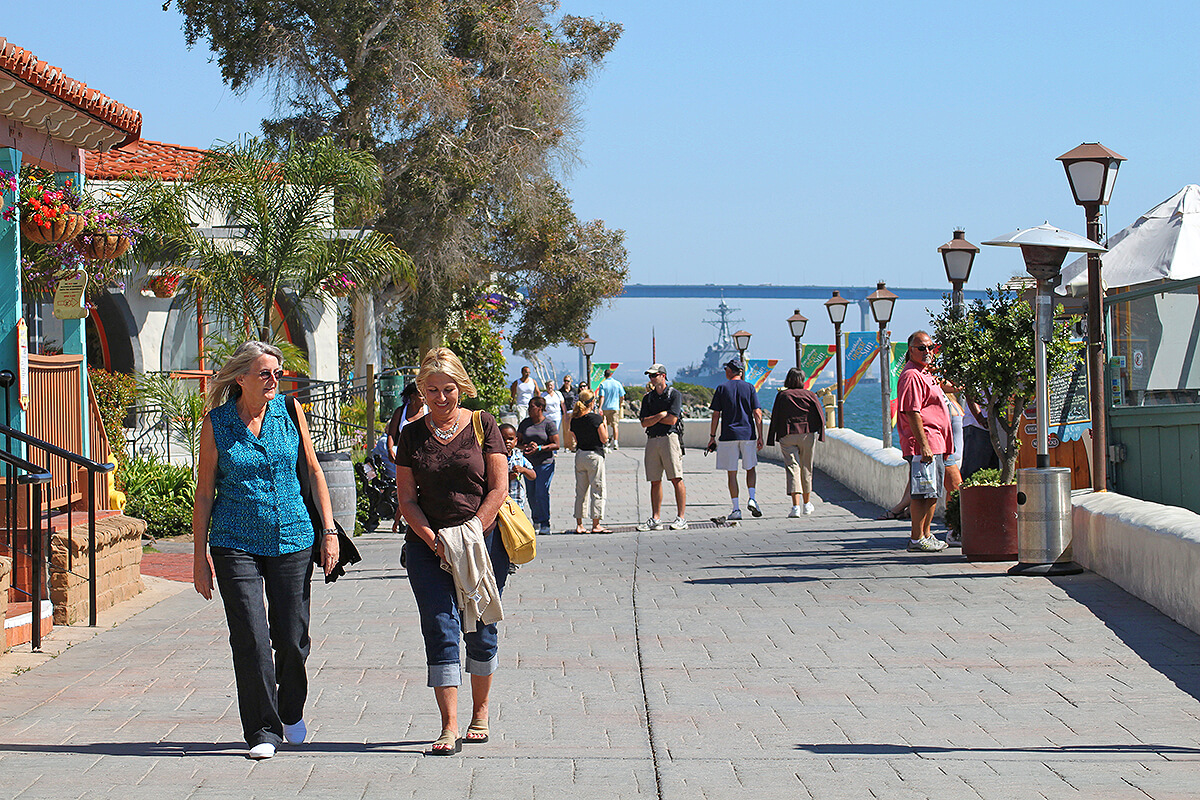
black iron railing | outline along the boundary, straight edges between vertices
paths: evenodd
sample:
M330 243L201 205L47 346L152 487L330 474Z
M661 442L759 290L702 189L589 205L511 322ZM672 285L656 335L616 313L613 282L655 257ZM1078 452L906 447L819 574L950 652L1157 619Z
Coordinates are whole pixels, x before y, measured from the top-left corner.
M53 518L65 516L66 562L65 572L87 579L89 587L89 625L95 627L97 623L96 516L96 476L113 471L115 464L99 463L0 423L0 436L4 437L6 448L0 455L0 459L25 471L27 475L17 476L15 484L31 483L28 511L28 551L16 547L16 500L13 481L8 481L7 514L9 552L25 554L30 560L30 590L17 592L30 595L32 606L32 649L39 652L41 646L41 603L48 566L49 536ZM73 539L73 506L77 495L85 496L87 511L88 575L74 572ZM41 476L55 474L53 459L61 460L66 468L57 471L66 475L65 511L56 511L52 506L48 492L43 498L42 485L48 481ZM11 454L13 439L25 445L28 461ZM87 473L86 493L80 492L78 471L73 467L83 467Z
M13 578L18 567L17 553L26 553L30 564L30 590L21 589L13 580L13 587L17 593L30 598L34 649L40 651L41 617L45 569L45 555L42 545L42 521L40 512L43 486L50 483L54 477L51 472L35 464L4 451L0 451L0 461L3 465L5 485L5 544L8 555L12 558ZM17 537L18 526L23 521L25 525L24 529L30 532L27 542L30 551L23 551ZM28 492L31 498L25 509L25 520L19 519L18 496L20 492Z

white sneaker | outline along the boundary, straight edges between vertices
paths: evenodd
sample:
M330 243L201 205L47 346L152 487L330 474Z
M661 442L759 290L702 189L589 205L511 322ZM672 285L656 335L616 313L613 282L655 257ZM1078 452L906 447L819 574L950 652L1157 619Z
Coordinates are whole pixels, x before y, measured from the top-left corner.
M726 516L727 520L732 521L742 520L742 512L740 508L738 509L734 509Z
M270 743L261 743L250 748L248 754L248 758L255 760L262 760L272 758L276 752L276 746Z
M290 744L297 745L305 743L307 735L307 729L304 720L302 719L293 724L283 724L284 739Z
M908 552L939 552L947 547L946 543L932 536L928 536L914 541L910 539L907 548Z
M792 506L788 514L788 518L799 518L801 515L801 506Z
M747 509L751 512L754 517L761 517L762 513L755 499L749 499L747 502Z
M637 526L637 531L650 531L657 530L663 527L663 523L657 518L651 517L645 522Z
M803 514L808 515L812 514L816 510L814 505L811 501L804 504L803 509Z
M613 440L612 445L611 449L615 451L619 449L618 442L614 441Z
M674 521L670 523L668 527L672 530L685 530L688 528L688 524L685 518L677 516Z

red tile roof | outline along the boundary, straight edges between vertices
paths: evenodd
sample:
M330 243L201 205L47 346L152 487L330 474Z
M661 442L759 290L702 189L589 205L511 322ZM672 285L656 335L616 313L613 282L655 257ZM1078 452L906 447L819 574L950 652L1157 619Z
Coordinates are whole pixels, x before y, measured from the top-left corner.
M127 146L94 156L87 157L86 178L90 180L113 180L129 175L158 177L163 180L191 180L195 168L206 153L201 149L146 140L140 140Z
M126 134L122 145L134 142L141 136L142 116L140 112L130 108L89 87L84 83L66 76L62 70L36 58L33 53L17 46L0 37L0 70L51 97L101 122Z

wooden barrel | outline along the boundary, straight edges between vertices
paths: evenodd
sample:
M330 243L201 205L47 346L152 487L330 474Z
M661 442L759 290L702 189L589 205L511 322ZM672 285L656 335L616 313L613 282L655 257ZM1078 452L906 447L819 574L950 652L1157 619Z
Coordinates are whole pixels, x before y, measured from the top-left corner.
M317 452L317 460L324 474L334 517L348 535L353 536L355 524L357 496L353 465L349 454L340 452Z

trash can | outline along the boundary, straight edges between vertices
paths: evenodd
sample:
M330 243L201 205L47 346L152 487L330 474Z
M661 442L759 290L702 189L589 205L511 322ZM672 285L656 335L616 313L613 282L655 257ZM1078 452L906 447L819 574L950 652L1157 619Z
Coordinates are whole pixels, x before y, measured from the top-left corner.
M1063 467L1021 469L1017 471L1017 516L1018 564L1009 569L1009 574L1053 575L1077 574L1083 570L1071 560L1072 518L1071 487L1071 470Z
M351 457L348 453L338 452L317 452L317 460L324 474L329 495L333 516L347 534L353 537L357 513L357 489Z
M379 413L380 421L385 422L389 421L396 408L400 405L400 400L404 384L404 377L397 372L385 372L379 377L380 392Z

